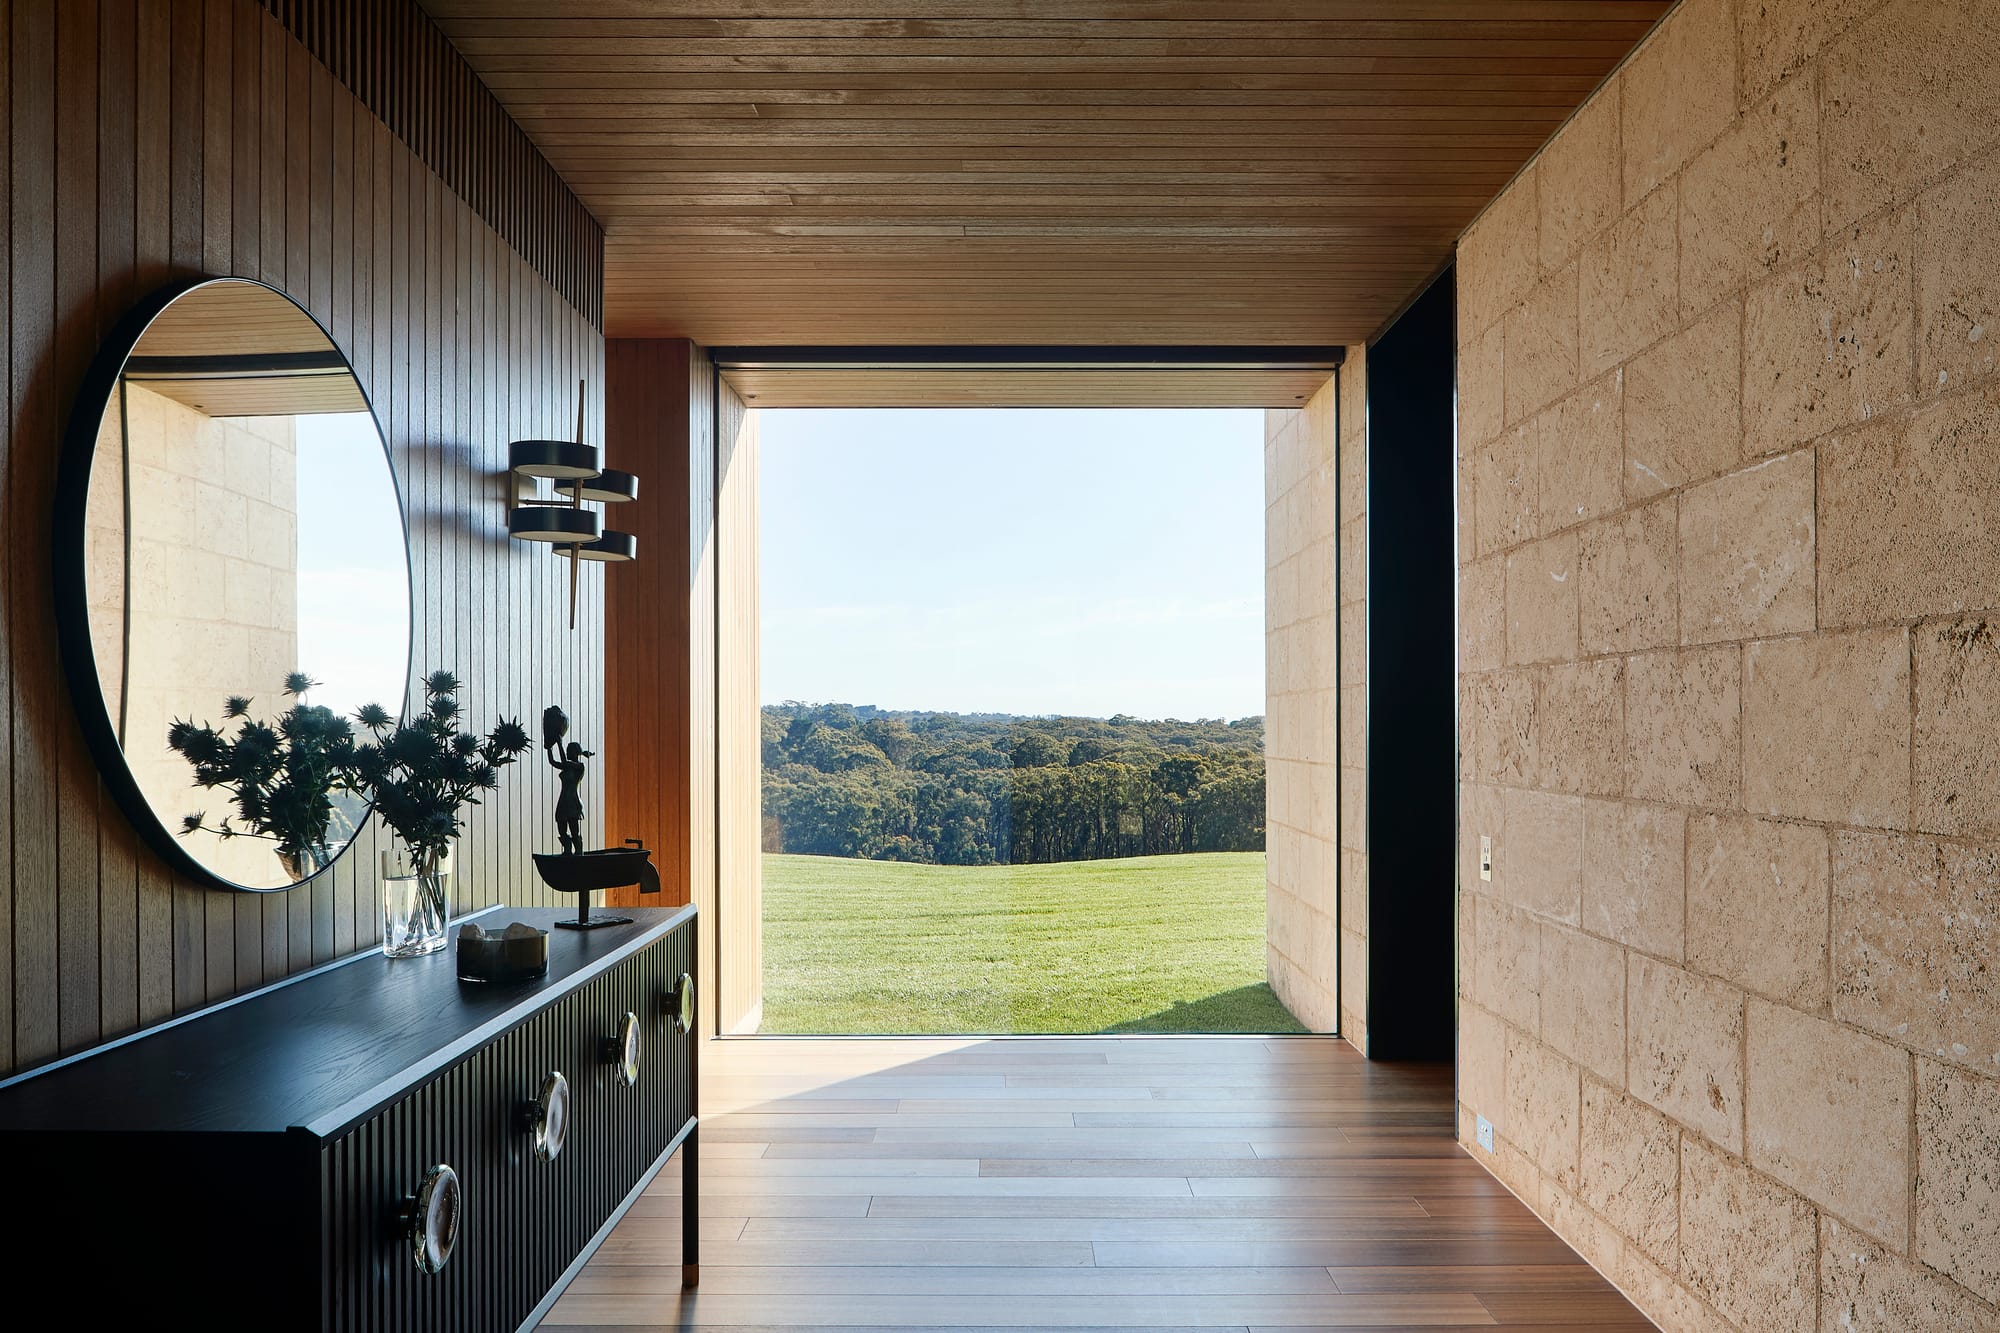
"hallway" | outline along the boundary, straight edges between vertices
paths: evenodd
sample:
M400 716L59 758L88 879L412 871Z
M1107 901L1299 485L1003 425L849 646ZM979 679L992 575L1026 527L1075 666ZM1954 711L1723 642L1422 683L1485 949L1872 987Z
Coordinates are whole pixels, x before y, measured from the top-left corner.
M680 1172L670 1164L556 1306L543 1331L708 1327L1296 1329L1472 1328L1642 1330L1653 1327L1453 1142L1451 1074L1446 1067L1369 1064L1339 1040L1307 1038L755 1039L706 1043L702 1055L702 1280L698 1295L680 1294Z

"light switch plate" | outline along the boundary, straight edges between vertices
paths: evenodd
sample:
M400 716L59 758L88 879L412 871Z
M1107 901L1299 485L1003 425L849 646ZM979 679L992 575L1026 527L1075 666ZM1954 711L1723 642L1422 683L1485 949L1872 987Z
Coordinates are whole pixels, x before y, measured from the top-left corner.
M1480 838L1480 864L1479 874L1482 881L1490 882L1492 878L1492 860L1491 837L1483 834Z
M1483 1116L1476 1116L1476 1137L1478 1145L1489 1154L1494 1151L1494 1137L1492 1124Z

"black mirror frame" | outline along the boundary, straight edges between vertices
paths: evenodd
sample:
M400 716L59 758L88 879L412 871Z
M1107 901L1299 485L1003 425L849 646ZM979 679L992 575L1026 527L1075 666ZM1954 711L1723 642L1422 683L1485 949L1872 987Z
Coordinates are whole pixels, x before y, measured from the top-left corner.
M266 887L236 884L203 865L167 828L134 779L104 699L90 628L87 586L88 535L86 517L92 470L101 424L126 363L153 321L180 297L216 283L246 283L266 289L293 306L314 325L345 364L381 441L403 536L408 589L404 691L398 715L407 710L411 666L415 652L416 590L407 511L393 454L367 388L346 353L321 321L285 290L253 278L210 275L171 283L141 300L116 323L93 358L68 418L56 482L52 547L55 613L61 661L74 710L104 785L138 834L175 872L209 888L245 893L284 893L308 884L331 871L352 848L352 839L325 866L295 883Z

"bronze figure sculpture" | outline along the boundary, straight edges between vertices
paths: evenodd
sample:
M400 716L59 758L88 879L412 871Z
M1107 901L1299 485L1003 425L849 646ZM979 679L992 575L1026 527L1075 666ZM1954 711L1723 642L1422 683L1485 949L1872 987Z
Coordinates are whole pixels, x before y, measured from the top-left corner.
M593 891L637 885L641 894L658 894L661 890L659 873L641 839L626 839L626 846L585 852L580 832L584 811L580 788L588 768L583 761L595 756L576 742L564 743L570 725L562 708L550 705L542 715L543 746L549 764L558 771L560 788L554 816L561 849L560 853L535 853L532 858L544 883L559 892L579 895L578 917L554 922L560 928L583 930L631 923L630 916L591 916L590 895Z
M576 855L584 851L580 828L584 810L581 797L581 786L588 770L583 760L595 757L577 742L571 741L564 748L563 739L568 733L568 718L559 706L550 706L543 713L544 746L550 766L559 773L559 793L554 814L561 854Z

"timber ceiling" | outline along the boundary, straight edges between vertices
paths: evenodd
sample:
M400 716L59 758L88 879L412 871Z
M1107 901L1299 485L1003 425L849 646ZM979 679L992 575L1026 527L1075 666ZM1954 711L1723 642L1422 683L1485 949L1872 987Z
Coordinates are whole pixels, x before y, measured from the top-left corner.
M903 344L1328 345L1366 340L1447 257L1458 232L1669 6L1655 0L421 0L606 230L606 330L613 336L687 336L708 344Z
M126 379L214 417L234 417L362 412L369 406L344 359L311 316L287 299L254 282L219 281L198 286L176 298L147 327L123 368Z
M711 347L710 352L723 378L749 406L834 408L989 407L1300 407L1331 377L1345 356L1340 347L1238 350L1124 347L1113 349L1078 347L843 348Z

